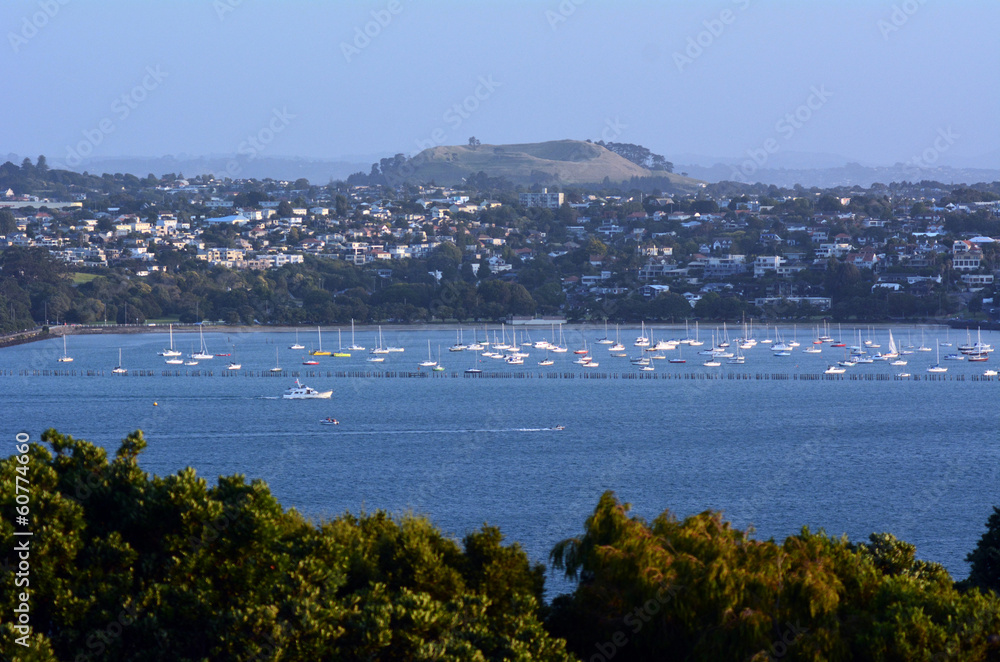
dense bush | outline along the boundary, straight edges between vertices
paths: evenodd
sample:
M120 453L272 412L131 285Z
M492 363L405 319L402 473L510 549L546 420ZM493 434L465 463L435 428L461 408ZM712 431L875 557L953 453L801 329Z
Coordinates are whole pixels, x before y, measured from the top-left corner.
M914 560L914 547L887 534L872 534L869 544L857 544L806 530L779 543L753 540L747 533L732 528L719 514L707 512L679 521L666 512L650 523L628 516L628 508L606 492L588 521L583 536L558 543L552 555L555 565L580 582L575 593L555 599L548 623L553 634L567 639L571 649L585 659L624 660L900 660L1000 660L1000 601L995 594L982 594L976 589L961 594L941 565Z

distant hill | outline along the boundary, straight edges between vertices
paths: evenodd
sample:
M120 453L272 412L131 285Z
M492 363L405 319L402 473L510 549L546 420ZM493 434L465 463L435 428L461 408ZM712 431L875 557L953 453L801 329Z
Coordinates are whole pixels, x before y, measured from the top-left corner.
M390 177L415 182L433 182L446 185L459 184L464 179L481 171L492 177L502 177L514 184L534 185L600 184L606 178L615 185L636 178L659 177L667 180L678 189L697 188L701 181L662 171L652 171L638 165L599 145L577 140L560 140L538 143L496 145L482 144L475 146L439 146L422 151L393 172Z
M61 163L51 162L53 167L94 174L122 172L134 174L142 178L151 173L158 177L168 173L181 174L191 177L201 174L212 174L218 177L294 180L304 178L317 185L325 185L331 180L342 180L353 172L368 168L369 164L351 161L262 156L252 159L239 155L211 155L207 156L121 157L87 158L73 168Z
M739 162L719 163L709 167L691 164L678 164L676 169L709 182L732 181L750 184L759 183L789 188L799 184L805 187L831 188L841 186L857 186L868 187L875 182L886 184L893 182L930 180L950 184L968 184L997 181L1000 177L1000 170L994 169L959 168L944 166L919 168L912 165L899 163L892 166L866 166L855 163L848 163L835 167L805 168L763 168L752 170Z

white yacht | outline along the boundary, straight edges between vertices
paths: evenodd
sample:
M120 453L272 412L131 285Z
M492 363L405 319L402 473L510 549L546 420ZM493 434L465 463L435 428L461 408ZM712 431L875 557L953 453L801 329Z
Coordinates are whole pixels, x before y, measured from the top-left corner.
M463 343L461 336L462 332L461 326L456 333L456 344L449 348L449 352L458 352L467 350L469 347Z
M207 348L204 341L202 328L199 326L199 335L200 339L201 347L197 353L192 353L190 356L191 359L199 360L212 359L213 355L207 352Z
M302 384L296 379L294 385L284 392L282 397L285 399L329 399L332 395L332 390L324 391L318 391Z
M927 368L927 372L932 373L942 373L947 372L948 368L940 365L940 344L937 347L937 362L932 366Z
M169 338L169 342L170 346L169 349L165 349L159 353L160 356L169 357L179 357L183 353L175 349L173 344L172 329L172 324L168 325ZM172 363L169 360L168 363Z
M236 371L242 369L242 364L237 360L236 355L236 349L234 344L233 348L232 357L231 361L227 364L226 370L232 371Z
M301 350L306 348L303 345L299 343L298 338L298 333L296 328L295 333L295 341L293 344L289 345L289 349L296 350Z
M122 365L122 351L119 347L119 358L118 365L112 369L112 374L127 374L128 371Z
M427 342L428 352L428 359L419 363L419 366L424 367L433 367L437 366L438 362L433 360L431 352L430 341L429 338Z
M639 337L637 337L634 343L634 346L639 347L644 347L649 346L650 342L649 338L646 335L644 327L644 322L641 322L641 332Z
M925 330L921 329L921 343L919 347L918 346L916 351L925 352L930 352L934 350L924 344L924 331Z
M610 345L614 344L614 341L608 337L608 329L607 320L605 320L605 334L604 338L597 340L595 344Z
M554 345L549 348L553 353L568 353L568 348L565 344L563 334L563 327L560 323L559 336L559 345Z
M699 325L697 320L695 324L696 332L696 336L694 340L688 340L687 344L692 347L702 346L704 344L703 341L700 341L699 334Z
M389 353L389 349L382 346L382 335L381 328L379 325L378 330L379 338L378 345L369 352L373 355L387 354Z
M352 317L351 324L352 331L351 334L351 345L347 347L347 351L364 351L365 348L356 344L355 340L355 336L354 321Z
M893 337L890 328L889 333L889 341L888 352L881 355L884 359L896 358L899 356L899 352Z
M64 349L63 356L58 358L58 362L72 362L73 358L68 355L66 347L66 336L67 335L63 334L63 339Z

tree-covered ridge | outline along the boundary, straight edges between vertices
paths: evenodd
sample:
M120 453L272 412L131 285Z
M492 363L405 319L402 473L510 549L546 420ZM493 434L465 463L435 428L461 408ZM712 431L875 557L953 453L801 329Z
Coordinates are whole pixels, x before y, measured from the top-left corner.
M347 262L308 257L305 262L265 271L238 271L210 265L181 253L163 256L175 264L177 270L154 272L143 278L133 277L122 271L102 269L82 282L75 282L67 266L40 248L9 248L0 253L0 332L13 332L48 320L59 323L143 323L152 319L172 318L186 324L207 320L238 324L347 324L353 319L360 322L409 322L451 318L501 320L510 315L531 315L537 312L555 313L564 297L558 285L546 286L552 263L541 260L524 274L538 274L531 281L535 297L521 284L495 279L462 278L460 251L449 243L437 248L428 259L397 264L395 274L409 282L383 283L373 269L365 270ZM440 284L427 272L428 266L448 276Z
M28 649L13 643L18 634L7 617L0 627L0 658L29 661L136 660L572 660L770 660L1000 660L1000 599L994 591L1000 581L1000 508L989 519L987 532L969 558L974 572L958 586L941 566L916 560L914 547L887 534L875 534L863 545L805 530L781 543L755 540L709 511L680 521L665 512L650 523L635 517L609 492L601 497L581 536L557 544L551 556L556 567L578 582L576 590L543 606L544 567L531 563L518 544L504 545L500 531L487 525L456 543L421 517L394 518L381 511L316 523L282 507L262 481L231 475L211 486L190 468L166 477L148 476L136 462L146 443L140 431L127 436L113 459L100 448L49 429L29 450L26 464L15 455L0 461L0 542L6 552L14 548L15 480L27 474L31 484L30 586L16 585L16 560L8 556L0 572L0 610L11 615L22 591L30 591L32 633Z

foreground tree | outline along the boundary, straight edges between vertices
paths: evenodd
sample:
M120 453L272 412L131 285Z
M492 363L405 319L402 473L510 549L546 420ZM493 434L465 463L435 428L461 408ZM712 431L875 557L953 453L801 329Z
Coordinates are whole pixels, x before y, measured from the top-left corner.
M980 588L984 591L990 590L1000 594L1000 508L994 507L993 512L987 520L987 530L983 535L974 550L965 558L971 565L970 575L967 581L968 586Z
M805 530L781 543L757 541L726 523L719 514L707 512L679 521L666 512L649 523L628 515L629 505L619 503L609 491L601 499L582 536L561 542L552 553L554 564L580 583L574 594L556 597L548 623L553 634L567 638L571 649L585 659L646 660L929 660L1000 660L1000 600L974 590L960 594L942 566L914 560L914 547L887 535L872 535L871 543L858 545Z
M28 660L333 660L515 659L568 660L563 643L547 635L538 616L544 576L517 545L504 546L499 531L488 527L465 537L461 547L420 517L394 519L382 512L356 517L348 515L314 526L293 510L284 510L261 481L246 482L242 476L223 477L212 488L190 468L166 477L150 477L140 469L136 459L146 444L141 432L130 434L110 463L103 448L48 430L42 437L52 448L32 443L27 466L10 457L0 462L0 507L5 516L0 525L0 546L10 551L18 541L7 514L13 512L18 467L30 477L32 537L30 591L32 633L28 649L13 643L18 634L4 617L0 658ZM0 571L0 607L5 615L14 613L19 593L13 564Z

